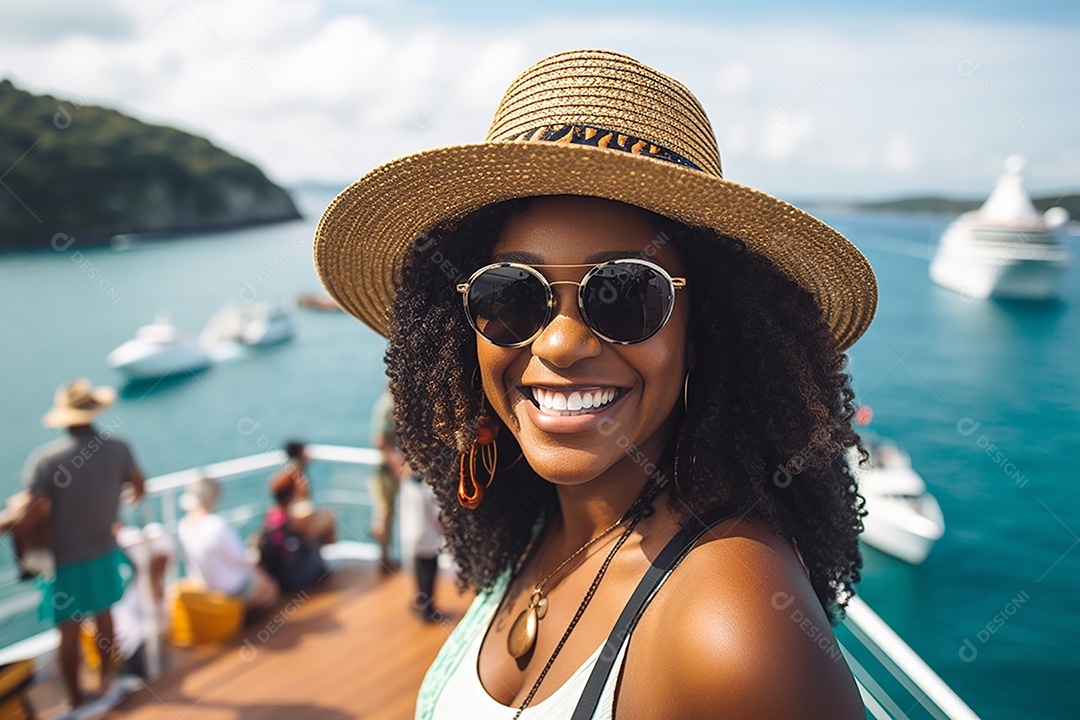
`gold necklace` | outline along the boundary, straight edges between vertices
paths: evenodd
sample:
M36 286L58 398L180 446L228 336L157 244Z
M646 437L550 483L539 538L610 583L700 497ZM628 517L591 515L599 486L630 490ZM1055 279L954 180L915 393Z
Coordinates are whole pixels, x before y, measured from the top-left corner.
M550 580L579 555L620 526L628 519L624 516L580 547L566 559L554 570L536 584L527 607L518 616L512 625L507 637L507 650L513 658L518 659L528 654L535 645L539 623L546 615L548 600L544 595L544 587Z
M614 526L605 531L604 535L625 522L626 526L607 555L564 633L542 669L525 699L519 707L513 719L518 720L525 709L530 705L546 676L595 594L608 568L615 556L634 531L640 521L652 514L652 502L666 485L666 480L646 488L623 518Z

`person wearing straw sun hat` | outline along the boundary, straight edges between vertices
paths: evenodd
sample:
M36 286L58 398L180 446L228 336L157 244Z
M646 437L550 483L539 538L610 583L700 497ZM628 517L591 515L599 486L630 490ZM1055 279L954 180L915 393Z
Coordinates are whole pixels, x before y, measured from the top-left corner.
M52 575L39 577L42 590L41 618L57 624L61 637L59 660L71 708L82 705L84 698L79 681L79 631L82 620L94 618L101 652L101 691L107 696L124 690L113 684L117 667L114 654L107 650L113 645L113 625L109 608L119 600L132 575L131 566L117 546L113 531L123 488L130 485L134 502L143 496L145 480L127 444L114 436L108 427L99 431L93 424L98 415L113 404L117 394L112 387L94 387L87 379L79 379L60 387L42 421L46 427L67 430L66 435L34 451L26 463L24 484L28 510L22 521L30 524L47 522L51 532L51 550L56 567Z
M410 465L432 485L461 583L478 594L426 675L417 704L417 718L601 718L620 717L675 718L864 717L858 691L830 630L860 577L861 500L845 460L846 447L859 446L844 351L866 331L876 307L876 281L867 261L848 240L820 221L772 196L725 179L711 123L695 97L681 83L619 52L588 50L556 54L530 67L509 86L484 141L418 152L378 167L344 190L327 208L315 233L315 263L325 287L344 309L389 339L386 358L401 445Z

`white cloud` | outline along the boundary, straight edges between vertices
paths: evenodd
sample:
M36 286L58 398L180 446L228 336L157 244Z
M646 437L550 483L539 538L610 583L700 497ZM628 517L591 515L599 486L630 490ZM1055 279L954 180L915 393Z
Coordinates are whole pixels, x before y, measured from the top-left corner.
M714 85L719 93L725 95L742 96L748 94L755 86L753 69L746 62L739 60L727 63L720 68L716 75Z
M764 121L758 148L760 156L770 161L781 162L790 159L793 155L813 134L814 124L810 117L805 114L799 114L792 116L783 110L779 110Z
M885 145L884 154L885 165L889 170L904 172L911 170L918 166L918 158L909 136L902 132L893 132L888 138Z
M29 89L112 106L152 122L164 122L204 135L230 151L257 162L279 181L351 179L401 154L438 145L481 140L508 82L531 62L553 52L574 47L609 47L631 54L680 79L697 94L716 128L728 177L780 194L880 195L911 190L983 191L1004 156L1018 151L1030 158L1029 181L1033 188L1067 187L1077 180L1072 122L1079 102L1071 69L1080 65L1074 28L935 18L931 29L923 18L831 18L788 25L769 17L732 23L704 17L693 23L659 19L577 19L572 26L553 15L530 13L524 21L493 18L491 25L440 26L418 23L401 9L344 12L323 0L268 0L255 6L241 0L190 0L180 3L115 0L106 20L127 32L47 33L33 42L0 44L0 74ZM53 1L35 3L42 17L52 16L57 6Z

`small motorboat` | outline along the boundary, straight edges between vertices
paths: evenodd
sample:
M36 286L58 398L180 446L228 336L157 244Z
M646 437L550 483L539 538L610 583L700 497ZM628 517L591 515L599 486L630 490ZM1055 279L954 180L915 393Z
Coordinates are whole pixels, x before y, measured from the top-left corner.
M910 457L893 443L885 440L872 440L867 442L870 458L870 467L859 467L859 453L853 448L849 449L848 458L853 475L857 479L860 493L864 498L867 515L863 518L864 528L861 539L872 547L912 564L921 564L945 530L943 514L935 497L929 492L923 479L912 469Z
M153 380L185 373L194 373L206 369L211 363L210 357L193 341L181 334L165 314L159 314L151 324L139 327L134 338L125 342L108 354L106 361L110 367L123 373L131 380Z
M292 339L294 335L294 328L290 314L280 305L265 303L256 303L251 306L248 320L241 333L240 340L245 344L251 346L266 346L278 344Z
M329 312L340 312L343 310L337 302L327 295L323 294L319 294L301 293L296 296L295 300L298 307Z
M236 303L225 306L213 315L199 337L199 344L206 349L214 349L222 345L237 344L252 346L269 346L290 340L294 335L294 329L291 317L287 310L279 305L262 302L247 304Z

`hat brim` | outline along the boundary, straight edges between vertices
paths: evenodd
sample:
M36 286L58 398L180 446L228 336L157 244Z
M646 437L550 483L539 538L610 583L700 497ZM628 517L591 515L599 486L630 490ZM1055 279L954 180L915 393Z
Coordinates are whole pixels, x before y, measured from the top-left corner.
M46 412L42 420L43 425L48 428L65 428L90 424L103 411L115 402L118 393L113 387L102 386L93 389L89 395L96 405L92 408L81 409L69 407L55 406Z
M389 318L405 261L415 243L437 224L460 217L489 204L522 197L553 195L583 195L625 202L693 226L702 226L741 240L814 296L841 352L866 332L877 306L877 284L869 263L854 245L822 221L766 193L670 162L594 147L541 142L489 143L442 147L407 156L377 168L341 192L327 208L317 228L314 249L316 267L326 290L344 309L384 336L388 335ZM455 268L464 281L475 268Z

